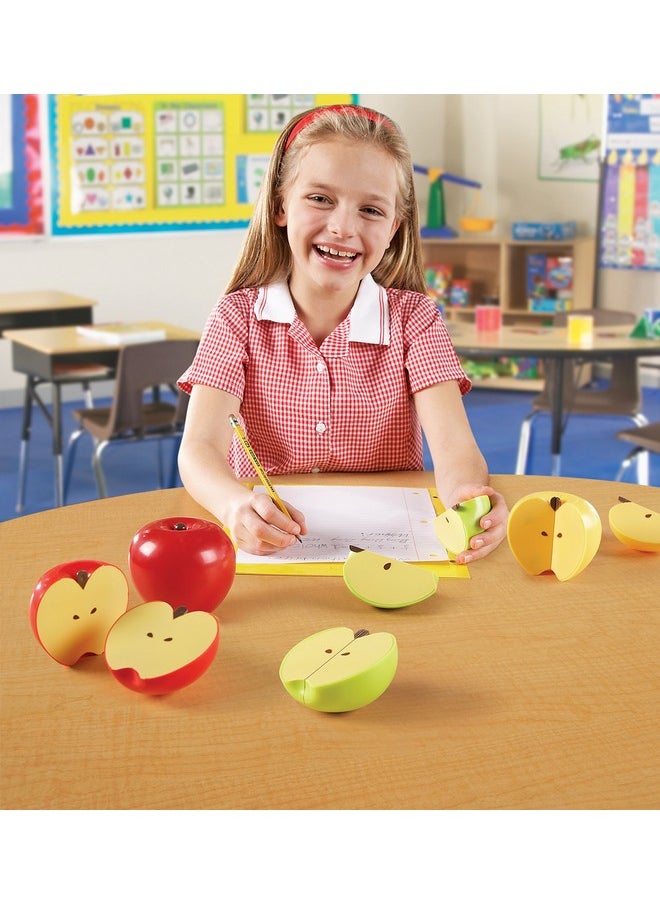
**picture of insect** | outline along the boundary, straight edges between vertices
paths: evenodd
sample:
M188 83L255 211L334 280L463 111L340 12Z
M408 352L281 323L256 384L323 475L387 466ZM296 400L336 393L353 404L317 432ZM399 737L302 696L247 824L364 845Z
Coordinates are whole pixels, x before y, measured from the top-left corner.
M575 161L581 161L586 164L594 163L594 157L590 156L596 154L601 145L600 139L592 134L588 138L573 144L569 144L559 148L559 157L555 164L555 169L559 171L570 162Z

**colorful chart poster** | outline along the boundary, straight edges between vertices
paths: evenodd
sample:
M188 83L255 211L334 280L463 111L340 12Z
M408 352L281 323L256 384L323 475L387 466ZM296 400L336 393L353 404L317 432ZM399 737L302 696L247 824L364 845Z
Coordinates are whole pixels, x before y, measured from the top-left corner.
M603 168L600 265L608 268L660 270L660 95L642 94L610 94L607 99L606 141Z
M56 235L246 227L277 135L295 113L323 104L356 102L356 95L235 95L51 95L49 99L52 175L52 232Z
M22 235L39 234L44 232L41 146L39 130L39 103L37 95L17 94L0 94L0 236L15 234Z

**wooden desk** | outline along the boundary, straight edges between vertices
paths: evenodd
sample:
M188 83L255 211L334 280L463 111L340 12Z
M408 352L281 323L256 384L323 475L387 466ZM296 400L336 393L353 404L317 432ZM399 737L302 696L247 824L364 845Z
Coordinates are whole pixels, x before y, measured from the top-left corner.
M26 445L29 440L32 408L35 401L49 420L53 433L53 451L55 470L55 504L59 506L63 504L62 435L61 410L61 383L66 382L57 376L64 368L68 373L73 368L78 368L76 380L82 380L86 372L85 365L94 365L93 371L104 365L109 368L104 377L112 376L117 359L119 347L109 345L79 334L74 325L48 328L6 330L4 335L12 344L12 367L18 372L26 374L27 378L22 434L22 449L26 451ZM199 338L199 332L160 322L139 322L146 329L163 328L168 339L184 339ZM47 410L36 389L42 383L50 383L53 388L52 415ZM23 481L19 475L19 512L21 507ZM23 475L27 452L22 450L21 461Z
M2 524L3 619L0 638L1 750L0 807L24 809L653 809L660 806L660 633L660 555L637 553L623 546L611 533L606 515L621 491L621 484L580 479L497 475L492 480L511 505L524 494L545 488L581 494L595 505L603 522L603 539L596 558L576 579L561 584L553 575L530 577L516 563L505 541L490 557L470 567L470 579L442 579L436 596L404 610L376 610L351 595L340 578L238 575L228 597L216 611L221 624L220 648L213 665L197 682L169 696L151 699L120 686L99 657L88 658L71 670L56 663L40 648L29 627L28 603L34 584L48 567L76 558L95 557L126 567L128 545L137 529L155 518L177 515L208 515L179 488L118 497L42 512ZM279 662L294 644L318 630L335 626L391 631L398 638L399 667L390 688L369 706L351 713L332 715L307 710L287 695L278 678ZM309 475L309 482L431 486L430 473ZM660 512L660 488L629 485L625 494ZM292 477L276 481L300 483L306 478Z
M0 336L8 329L14 329L92 323L92 309L96 305L96 301L72 294L53 290L37 290L0 293Z
M556 377L553 382L551 443L552 475L558 476L560 464L563 412L563 396L566 365L575 360L592 361L624 356L629 357L633 364L637 358L660 355L660 340L629 339L630 325L595 328L593 342L587 347L568 344L567 328L530 328L503 326L498 332L478 331L473 324L460 323L450 326L450 334L456 353L462 356L482 358L528 356L557 360L563 365L556 368Z

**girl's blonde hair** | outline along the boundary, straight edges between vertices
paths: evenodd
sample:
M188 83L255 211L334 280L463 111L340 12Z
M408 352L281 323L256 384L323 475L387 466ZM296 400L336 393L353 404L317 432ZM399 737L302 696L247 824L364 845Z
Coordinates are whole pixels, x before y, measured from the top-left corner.
M226 294L241 288L259 286L289 279L291 271L291 255L285 227L278 226L274 220L284 193L295 177L300 153L314 143L340 138L370 145L386 152L395 163L398 177L396 216L401 222L388 248L372 275L380 285L426 293L419 227L418 209L414 186L412 160L406 140L397 125L387 117L368 108L351 105L315 108L297 115L287 125L277 140L255 207L241 255L227 287Z

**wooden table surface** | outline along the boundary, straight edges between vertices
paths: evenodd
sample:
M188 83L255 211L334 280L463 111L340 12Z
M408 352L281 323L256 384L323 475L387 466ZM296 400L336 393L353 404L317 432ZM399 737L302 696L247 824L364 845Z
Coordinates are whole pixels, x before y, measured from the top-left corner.
M29 628L28 603L34 584L50 566L73 559L95 557L127 569L127 548L137 528L154 519L174 515L207 515L181 488L113 498L33 514L2 524L3 616L1 638L1 806L6 809L652 809L660 807L660 556L625 548L611 533L606 515L621 493L660 512L660 488L539 475L492 477L511 507L520 496L542 489L578 493L595 505L603 523L603 540L594 561L575 579L561 583L552 574L532 577L519 568L505 541L492 556L470 567L470 579L442 578L436 595L405 610L376 610L353 596L339 577L237 575L231 592L216 612L221 624L221 645L213 665L197 682L166 697L147 697L124 688L107 670L101 657L89 657L72 669L56 664L40 647ZM278 678L279 663L292 645L318 630L335 626L391 631L398 638L399 666L392 684L380 698L359 711L331 715L308 710L288 696ZM400 474L310 475L309 482L431 486L431 474L409 472ZM276 482L301 483L308 478L288 477ZM131 605L140 602L131 584Z

